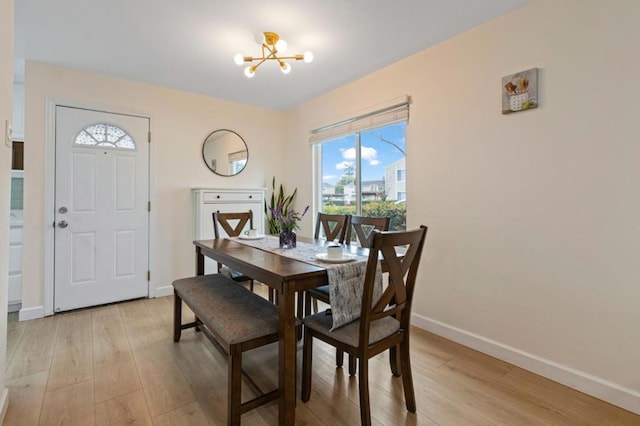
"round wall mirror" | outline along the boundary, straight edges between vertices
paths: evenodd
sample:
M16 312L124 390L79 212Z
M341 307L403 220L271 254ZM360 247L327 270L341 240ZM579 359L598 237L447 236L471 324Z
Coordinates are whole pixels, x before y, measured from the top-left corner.
M213 132L206 137L204 141L202 151L203 159L208 168L215 173L222 176L234 176L240 173L245 167L248 160L248 151L247 146L244 140L240 135L233 131L225 129L221 129Z

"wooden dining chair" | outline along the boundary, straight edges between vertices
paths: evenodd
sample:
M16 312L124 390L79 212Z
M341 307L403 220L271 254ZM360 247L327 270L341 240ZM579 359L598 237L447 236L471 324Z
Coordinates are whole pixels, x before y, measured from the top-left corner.
M380 217L350 216L345 237L345 243L350 244L352 240L362 247L371 247L373 235L373 230L386 231L389 229L390 217ZM320 301L330 305L330 294L329 285L323 285L307 291L305 297L306 297L305 304L306 308L305 315L310 315L312 305L315 313L318 311L317 302ZM340 368L343 364L343 353L339 348L336 353L336 365ZM356 367L354 358L349 356L349 374L354 376Z
M350 215L338 214L330 214L319 212L317 218L315 226L314 239L323 239L341 244L344 243L350 220ZM323 292L316 297L311 297L309 292L314 290L305 291L303 296L298 299L298 304L297 308L299 313L299 319L310 313L311 304L313 300L314 311L317 312L317 300L321 300L328 304L329 303L328 286L320 286L315 289L327 287L326 294L326 299Z
M345 238L345 243L350 244L355 242L357 244L363 247L370 247L372 243L373 234L372 230L385 231L389 230L390 221L390 217L375 217L359 216L351 215Z
M241 235L247 229L253 229L253 212L250 210L246 212L227 212L223 213L218 211L212 213L213 218L214 238L217 239L221 238L220 227L230 237L236 237ZM238 282L249 282L249 290L254 291L254 282L253 278L249 277L218 262L218 272L227 276ZM269 290L269 300L273 302L273 289Z
M350 216L341 214L330 214L319 212L316 221L314 237L316 239L325 239L328 241L334 241L341 244L344 243Z
M368 359L386 350L399 347L402 378L406 407L409 412L416 412L416 405L410 359L410 325L412 301L418 269L428 227L422 226L418 229L409 231L391 232L374 231L363 286L361 315L359 319L332 331L332 317L322 312L305 317L303 321L305 328L303 349L302 386L301 398L303 402L309 402L311 389L313 346L313 338L317 338L356 357L359 361L359 369L358 376L361 420L361 425L371 425L368 377ZM390 276L389 284L375 303L372 301L376 271L381 253ZM403 250L402 256L397 253L397 247Z

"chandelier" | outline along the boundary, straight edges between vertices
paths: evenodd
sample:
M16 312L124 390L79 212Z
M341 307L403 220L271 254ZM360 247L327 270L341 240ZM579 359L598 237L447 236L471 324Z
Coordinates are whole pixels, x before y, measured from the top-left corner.
M287 44L284 40L280 38L278 34L271 32L265 32L256 36L256 42L261 45L262 51L262 57L245 56L240 53L235 55L234 60L237 65L241 65L257 61L256 65L250 65L245 68L244 72L247 78L252 78L255 74L256 69L262 64L268 60L274 60L278 62L281 70L285 75L291 72L291 65L283 60L289 59L298 60L303 60L307 63L313 62L313 52L307 51L303 54L297 54L290 56L279 56L287 51Z

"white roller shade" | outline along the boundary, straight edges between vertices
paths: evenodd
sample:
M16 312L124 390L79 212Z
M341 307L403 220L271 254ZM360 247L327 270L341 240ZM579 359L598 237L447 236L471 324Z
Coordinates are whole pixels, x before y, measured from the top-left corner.
M316 129L311 131L309 142L313 144L362 131L385 126L394 123L409 120L409 97L405 101L392 105L352 118L336 123Z

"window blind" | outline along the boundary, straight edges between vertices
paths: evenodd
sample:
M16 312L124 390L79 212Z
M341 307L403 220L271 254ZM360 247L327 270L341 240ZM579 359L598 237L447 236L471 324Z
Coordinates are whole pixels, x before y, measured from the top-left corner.
M404 101L367 113L336 123L312 130L309 142L313 144L327 140L334 139L347 135L366 130L384 126L398 122L409 120L409 96Z

